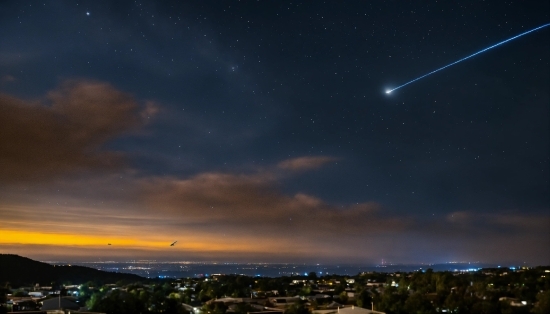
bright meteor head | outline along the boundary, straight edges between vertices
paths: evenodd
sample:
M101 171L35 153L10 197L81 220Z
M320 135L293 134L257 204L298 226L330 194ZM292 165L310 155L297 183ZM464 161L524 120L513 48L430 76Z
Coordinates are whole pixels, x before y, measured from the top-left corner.
M391 93L391 90L386 90L385 94L386 93L387 94Z

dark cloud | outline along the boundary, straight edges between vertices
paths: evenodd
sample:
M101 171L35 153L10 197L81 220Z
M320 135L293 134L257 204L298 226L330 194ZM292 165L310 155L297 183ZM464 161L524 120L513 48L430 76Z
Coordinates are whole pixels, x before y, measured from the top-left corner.
M122 165L122 154L118 152L102 150L102 144L124 133L141 127L156 110L156 106L152 102L142 106L130 95L120 91L106 83L87 81L67 81L41 99L35 100L24 100L5 94L0 94L0 169L0 182L11 182L48 179L52 177L78 170L111 169Z
M541 235L547 232L550 227L550 215L544 214L525 214L523 213L502 211L495 213L478 213L471 211L459 211L447 215L445 225L459 233L481 235L497 233L514 234L526 234Z

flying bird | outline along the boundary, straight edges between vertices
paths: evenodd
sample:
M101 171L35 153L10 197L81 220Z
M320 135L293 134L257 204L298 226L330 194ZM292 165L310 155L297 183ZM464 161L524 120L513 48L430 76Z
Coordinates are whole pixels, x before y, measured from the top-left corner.
M174 246L178 241L174 241L174 242L170 244L170 246Z

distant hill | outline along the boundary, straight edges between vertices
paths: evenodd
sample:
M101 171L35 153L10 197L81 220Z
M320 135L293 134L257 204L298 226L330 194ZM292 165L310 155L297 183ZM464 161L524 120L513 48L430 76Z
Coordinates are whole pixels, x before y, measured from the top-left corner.
M12 286L31 285L38 283L42 285L50 285L53 281L59 284L70 281L71 283L78 284L90 281L97 282L101 284L111 283L115 283L122 280L130 282L143 281L147 279L133 274L107 272L87 267L79 266L56 266L41 262L17 255L9 254L0 254L0 285L8 281Z

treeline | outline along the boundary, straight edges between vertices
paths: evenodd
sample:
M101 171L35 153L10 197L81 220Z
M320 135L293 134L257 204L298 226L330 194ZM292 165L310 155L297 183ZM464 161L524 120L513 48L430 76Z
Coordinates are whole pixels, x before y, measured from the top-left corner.
M180 304L190 304L210 314L224 314L229 310L236 314L251 312L250 304L242 304L229 308L226 304L219 302L207 302L225 297L242 298L253 298L255 302L265 306L273 306L267 297L287 297L301 296L300 300L286 309L286 314L305 314L323 308L329 303L336 302L346 306L353 305L385 312L389 314L414 313L472 313L497 314L520 313L550 313L550 273L545 272L545 268L528 269L516 271L503 268L467 273L437 272L430 270L408 273L370 273L353 276L329 276L317 277L313 272L308 276L267 278L227 275L210 278L181 280L152 287L147 287L139 284L127 286L125 291L105 293L101 292L92 295L88 302L91 309L109 313L124 313L123 309L113 307L120 303L131 304L135 313L182 313L186 311ZM329 295L328 298L314 298L319 294Z
M449 272L434 272L430 270L406 274L395 274L386 280L387 286L381 289L373 290L370 295L376 308L389 314L394 313L438 313L442 312L455 313L485 313L489 314L528 313L550 313L550 279L542 268L528 270L514 271L507 269L499 269L487 270L465 274L456 274Z
M295 297L296 302L284 308L285 314L306 314L338 304L345 306L357 306L392 314L413 313L417 314L446 313L475 313L491 314L550 313L550 268L542 268L515 270L500 268L467 273L435 272L430 270L407 273L367 273L350 276L331 275L319 277L314 273L304 276L270 278L235 275L221 275L212 277L157 281L119 282L115 285L101 285L94 281L81 285L77 293L79 304L86 304L91 311L122 314L127 313L179 313L200 312L204 314L224 314L228 313L243 314L256 311L260 308L277 306L270 302L270 297ZM243 302L220 302L219 298L244 298Z
M149 286L144 286L138 283L127 286L123 289L115 289L105 286L94 292L90 293L80 293L80 300L84 301L89 310L96 312L125 314L126 313L147 314L152 313L179 314L187 314L190 312L182 306L182 297L170 283L160 284Z
M0 283L8 283L14 287L29 285L33 286L36 284L43 286L49 286L53 283L72 282L82 283L91 280L104 283L116 282L122 280L133 282L144 279L141 277L133 274L123 273L107 272L87 267L79 266L59 265L55 266L20 256L11 254L0 254Z

